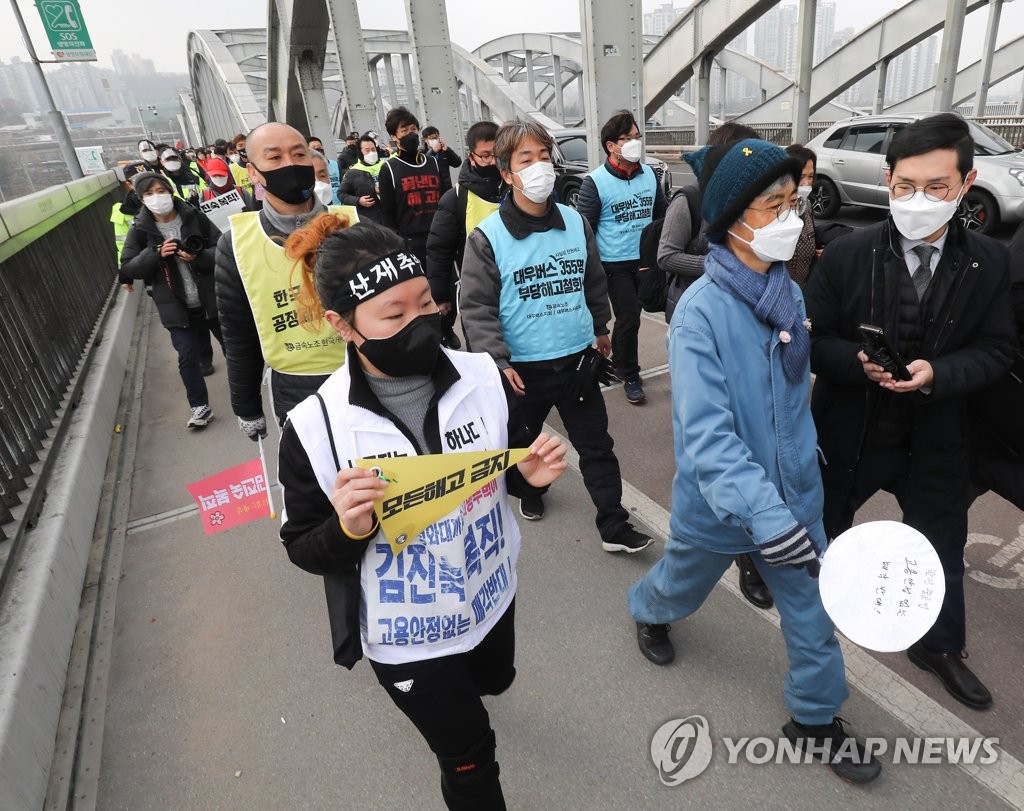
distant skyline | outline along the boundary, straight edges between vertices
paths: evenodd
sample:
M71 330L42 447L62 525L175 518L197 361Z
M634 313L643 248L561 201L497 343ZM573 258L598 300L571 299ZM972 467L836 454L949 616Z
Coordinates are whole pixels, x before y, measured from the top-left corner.
M202 0L177 0L173 3L115 3L108 0L81 0L81 10L99 57L98 66L112 68L111 53L117 49L152 59L159 72L187 73L186 40L188 31L199 28L222 29L266 26L266 5L258 2L212 3ZM446 0L452 41L470 50L500 35L529 31L574 31L579 29L579 3L575 0L517 0L514 15L493 14L490 6L485 11L477 0ZM835 30L852 27L858 31L906 0L839 0L836 4ZM404 0L359 0L360 21L364 28L399 28L405 26ZM14 56L28 59L8 3L0 3L0 58L8 61ZM985 7L968 15L961 60L962 66L978 59L988 13ZM1001 44L1024 34L1024 2L1011 2L1003 7L999 38ZM37 10L29 0L17 0L41 59L52 59ZM664 0L642 0L644 13L655 10ZM677 7L690 5L686 0L679 0Z

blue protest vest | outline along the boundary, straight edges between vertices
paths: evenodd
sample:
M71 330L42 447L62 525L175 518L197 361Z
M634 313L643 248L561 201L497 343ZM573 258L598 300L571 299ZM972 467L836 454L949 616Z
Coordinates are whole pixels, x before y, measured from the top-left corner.
M557 203L566 226L565 230L555 229L531 234L521 240L513 238L502 222L500 212L494 212L478 225L490 242L501 277L499 314L504 340L509 349L511 363L547 360L566 356L590 346L594 340L594 323L586 301L584 283L587 260L587 245L582 217L573 209Z
M595 184L602 203L600 217L595 236L601 259L605 263L640 259L640 237L644 227L652 221L657 185L657 180L652 169L644 164L640 164L641 171L628 181L612 176L605 163L589 175Z

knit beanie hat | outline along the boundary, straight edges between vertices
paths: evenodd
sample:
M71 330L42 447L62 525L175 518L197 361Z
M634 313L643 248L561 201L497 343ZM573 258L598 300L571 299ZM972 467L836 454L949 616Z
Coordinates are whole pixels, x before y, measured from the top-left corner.
M744 139L714 147L706 147L685 156L685 160L698 176L702 194L701 215L707 224L706 235L709 241L719 243L724 241L728 230L743 214L752 201L778 179L788 175L798 184L803 165L800 160L789 155L781 147L759 139Z
M134 176L133 181L133 188L136 194L140 199L151 186L155 183L160 183L166 187L167 191L173 194L174 190L172 184L166 177L161 174L153 172L141 172Z

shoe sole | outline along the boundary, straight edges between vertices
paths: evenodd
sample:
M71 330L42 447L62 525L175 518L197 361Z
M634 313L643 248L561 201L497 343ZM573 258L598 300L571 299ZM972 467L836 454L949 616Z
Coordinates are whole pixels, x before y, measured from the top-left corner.
M986 703L972 702L957 694L952 690L934 668L919 658L908 649L907 654L908 660L920 669L932 673L936 677L951 696L962 704L972 709L979 710L984 710L990 708L993 703L991 699Z
M631 398L627 395L626 400L631 404L637 405L642 404L646 399L645 395L638 398Z
M629 554L640 552L650 546L653 542L653 538L650 538L647 543L642 546L634 547L630 547L622 544L618 544L607 542L602 542L602 549L607 552L613 553L620 552L625 552Z
M190 420L187 424L187 427L192 430L200 430L208 426L211 421L215 418L212 414L210 417L203 421L194 421Z
M527 514L520 505L519 509L519 513L525 520L532 521L540 521L543 517L543 513L539 514Z

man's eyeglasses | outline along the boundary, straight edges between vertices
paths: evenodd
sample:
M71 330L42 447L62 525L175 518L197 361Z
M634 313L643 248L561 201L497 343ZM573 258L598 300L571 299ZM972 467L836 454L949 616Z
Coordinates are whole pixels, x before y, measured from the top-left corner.
M493 152L482 153L472 152L470 153L482 161L490 161L495 157Z
M751 210L767 212L775 212L776 219L783 223L788 220L791 214L795 213L797 217L802 217L806 210L807 205L805 198L798 198L795 203L785 201L776 206L765 208L760 208L748 207L747 210Z
M923 191L925 198L932 202L941 202L945 200L952 187L943 183L931 183L921 187L916 187L911 183L902 182L891 185L890 190L893 200L904 202L912 200L918 191Z
M615 142L620 143L624 141L637 140L643 140L643 136L639 133L634 134L628 134L619 136Z

